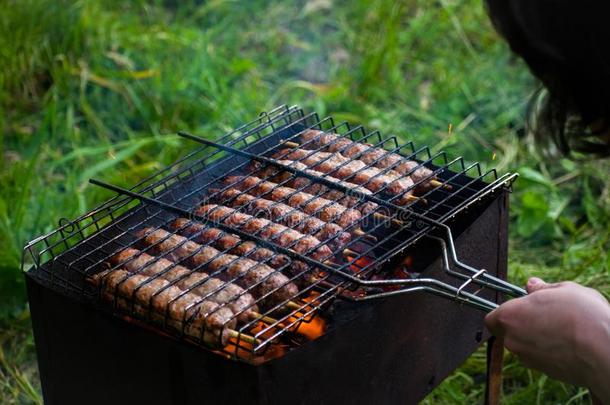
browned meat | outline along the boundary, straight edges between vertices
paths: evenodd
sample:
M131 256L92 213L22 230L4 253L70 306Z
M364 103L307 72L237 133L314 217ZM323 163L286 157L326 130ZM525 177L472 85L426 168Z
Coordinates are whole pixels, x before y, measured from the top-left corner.
M335 249L346 245L351 239L351 235L343 230L343 228L336 224L323 221L316 217L307 214L299 210L285 204L246 194L235 188L215 193L210 197L219 202L223 200L224 204L257 217L262 217L282 224L301 233L312 235L321 241L329 243Z
M435 179L434 173L429 169L422 166L416 161L408 160L404 157L396 153L386 151L382 148L376 147L353 141L337 134L330 133L326 133L316 130L306 130L301 135L302 142L319 148L323 148L331 152L337 152L347 157L354 157L378 168L386 168L390 167L395 171L403 175L409 175L418 188L427 189L431 187L429 180Z
M150 276L157 276L171 282L182 290L201 296L220 305L225 304L233 311L239 322L245 322L258 316L258 308L253 297L242 288L235 284L211 277L203 272L195 272L163 258L154 257L133 248L126 248L112 257L111 262L130 272Z
M285 248L292 249L298 253L312 257L316 260L323 261L329 258L332 254L331 249L316 238L288 228L284 225L278 224L262 218L256 218L250 215L239 212L232 208L212 204L199 207L195 212L197 215L206 216L213 220L219 221L228 226L236 227L242 231L251 233L263 239L271 241Z
M156 254L164 255L169 259L177 263L184 262L197 269L208 269L212 272L219 272L219 276L233 281L253 294L257 299L269 294L263 303L272 304L290 300L298 293L298 289L287 277L268 266L253 260L229 254L224 254L212 247L198 244L182 236L170 233L162 229L144 228L138 233L143 242Z
M189 220L185 218L178 218L169 224L170 229L177 232L182 235L190 238L194 241L201 244L209 244L216 248L238 256L243 256L256 261L262 262L274 268L281 268L290 264L291 259L284 255L278 254L266 248L258 247L253 241L242 241L239 236L227 233L218 228L208 227L200 223Z
M356 210L347 208L330 200L312 195L312 194L301 192L289 187L278 186L275 182L264 181L258 177L252 176L230 176L225 178L224 183L255 196L261 197L286 204L292 207L297 208L310 215L315 216L327 222L333 222L346 229L353 225L357 224L362 218L362 214Z
M229 337L229 330L235 328L236 322L233 312L228 307L220 307L215 303L190 293L185 293L177 287L172 285L165 279L150 277L140 274L132 274L124 270L118 269L104 272L94 275L92 281L101 288L102 298L106 301L116 303L122 310L134 310L137 315L160 322L165 322L167 316L167 324L172 327L198 339L202 336L205 343L215 347L221 347L227 344Z
M349 208L353 208L358 210L364 215L371 213L378 207L376 203L364 201L357 197L347 195L343 192L312 181L305 177L299 177L287 171L280 171L277 167L269 166L259 170L254 174L258 177L278 183L282 183L283 186L289 187L336 202ZM309 169L308 166L302 163L288 160L278 160L278 164L291 165L295 168L311 175L322 178L352 190L358 191L371 196L372 192L366 188L350 182L340 180L318 171Z
M343 179L360 185L374 192L383 191L395 196L399 196L396 203L403 204L409 202L409 198L412 194L412 189L414 184L410 177L403 176L399 173L390 170L385 172L377 167L371 166L360 160L347 158L339 153L323 152L318 152L302 149L284 149L272 155L274 158L279 159L295 161L304 164L312 169L329 174L336 178Z
M242 241L238 236L227 233L217 228L207 227L200 223L191 221L184 218L178 218L169 224L170 229L182 235L190 238L194 241L201 244L208 244L219 249L235 255L249 258L266 264L275 269L281 269L283 272L288 273L292 276L297 275L303 275L295 280L298 286L305 286L315 281L314 275L308 272L309 268L304 262L293 260L285 255L276 253L269 249L265 248L259 247L252 241Z

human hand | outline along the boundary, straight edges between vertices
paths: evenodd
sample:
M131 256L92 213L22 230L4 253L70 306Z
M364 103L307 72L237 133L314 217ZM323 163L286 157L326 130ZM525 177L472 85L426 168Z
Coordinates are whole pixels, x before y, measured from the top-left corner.
M489 314L485 319L486 326L495 335L504 338L505 346L520 358L524 365L542 371L553 378L577 385L589 387L606 403L610 403L610 306L605 298L596 291L572 282L549 284L538 278L533 278L528 281L527 288L529 295L508 301Z

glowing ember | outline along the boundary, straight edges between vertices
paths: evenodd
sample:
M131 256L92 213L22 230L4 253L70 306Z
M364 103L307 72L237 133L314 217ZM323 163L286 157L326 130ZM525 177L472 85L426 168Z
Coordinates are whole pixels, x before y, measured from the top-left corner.
M243 337L240 339L235 336L229 338L227 345L220 350L214 350L212 351L228 359L235 357L246 360L254 364L261 364L272 359L284 356L289 348L289 344L281 343L278 338L266 347L261 349L259 354L254 354L255 343ZM318 304L320 293L313 291L306 297L301 300L310 304L305 306L302 311L294 312L292 316L280 323L277 327L284 328L293 322L296 326L292 326L291 331L300 335L308 340L315 340L324 334L326 325L326 321L316 314L305 315L310 311L314 309ZM255 338L260 342L270 339L277 333L277 328L271 328L265 323L259 322L254 326L243 333ZM174 336L160 329L139 321L129 316L124 315L120 317L130 323L136 324L153 332L166 337L174 339ZM195 339L189 339L192 343L199 344Z
M305 337L310 340L314 340L323 335L325 330L325 321L319 317L314 317L311 321L307 322L302 322L297 329L297 333Z
M285 345L273 344L268 346L262 355L252 358L252 352L254 348L253 344L242 339L238 340L235 336L229 339L229 344L223 348L223 352L218 352L221 354L226 355L227 352L235 355L236 357L246 359L256 364L261 363L267 360L282 356L286 353ZM254 336L267 328L266 324L259 322L256 326L249 330L248 334ZM270 338L274 332L273 330L268 330L257 336L257 339L262 340Z
M393 271L393 277L396 278L411 279L416 277L418 275L413 270L414 261L412 256L406 256L400 265L396 267Z
M374 263L373 259L369 258L370 257L363 256L353 262L350 267L353 272L357 274L365 268L369 266ZM353 258L349 258L349 260L353 260Z
M293 331L305 337L310 340L314 340L323 335L325 331L326 322L320 316L310 315L304 318L304 313L297 312L289 318L289 322L293 322L302 321ZM315 300L319 297L319 293L312 291L308 297L304 297L303 301L310 303L315 306ZM311 308L305 307L304 310L306 312Z

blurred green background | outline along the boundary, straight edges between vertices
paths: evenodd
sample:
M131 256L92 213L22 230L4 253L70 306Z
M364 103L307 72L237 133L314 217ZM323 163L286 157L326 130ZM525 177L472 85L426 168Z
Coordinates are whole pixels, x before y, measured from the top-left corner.
M533 274L549 280L572 279L610 294L610 187L608 162L579 162L546 158L536 151L524 129L525 107L537 85L521 62L515 58L491 27L480 0L339 1L335 0L283 1L86 1L0 0L0 16L0 400L2 404L41 403L32 337L20 266L21 250L26 241L53 229L60 217L76 217L109 195L86 183L93 176L121 185L131 185L194 147L172 135L182 129L213 138L279 104L294 104L387 133L476 161L503 172L518 171L521 175L513 193L511 213L510 278L520 284ZM591 403L586 390L559 383L523 367L507 352L504 373L504 404ZM485 354L480 350L428 397L426 404L480 403L484 390Z

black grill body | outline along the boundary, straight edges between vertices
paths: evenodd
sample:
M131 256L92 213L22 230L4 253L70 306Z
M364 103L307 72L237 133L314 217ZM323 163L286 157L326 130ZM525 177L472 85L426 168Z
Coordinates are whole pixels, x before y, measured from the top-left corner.
M120 232L120 228L139 223L148 211L139 203L114 216L105 216L109 222L103 227L95 224L94 234L86 235L78 221L70 224L68 233L75 236L77 244L61 239L60 252L44 263L37 262L25 273L45 404L191 404L212 403L235 404L324 404L417 403L490 337L483 328L483 312L422 290L364 302L352 302L337 296L322 310L328 327L322 337L289 350L285 355L257 365L231 359L161 331L146 324L105 309L96 299L78 268L97 258L89 252ZM505 280L507 268L508 188L499 187L479 197L476 193L487 186L482 174L471 176L461 160L461 169L453 171L448 167L438 173L439 179L449 179L460 192L440 198L433 218L451 226L460 260ZM172 204L187 192L225 174L247 160L237 155L219 160L155 187L155 198ZM435 279L455 285L457 280L444 272L438 243L405 230L411 240L397 251L398 260L409 255L422 277ZM242 137L244 144L236 146L254 153L261 153L312 124L299 112L300 121L258 138L253 135L264 122ZM500 301L499 294L491 290L481 291L472 283L464 289L493 302ZM156 208L155 220L166 221L173 215ZM443 191L433 191L428 198L432 204ZM460 201L469 204L458 212L451 211ZM438 168L431 159L425 164L431 168ZM246 135L258 141L246 143ZM46 237L37 241L48 245Z
M92 305L75 301L37 282L35 271L27 274L27 284L45 403L49 405L90 404L200 404L204 403L247 404L317 403L324 404L417 403L473 353L489 337L482 328L484 312L422 292L406 294L368 303L351 303L338 300L329 311L330 328L325 335L279 358L258 366L232 361L194 346L154 332L100 311ZM507 255L507 193L501 193L480 213L455 240L464 260L499 276L506 275ZM421 273L444 279L438 258Z

